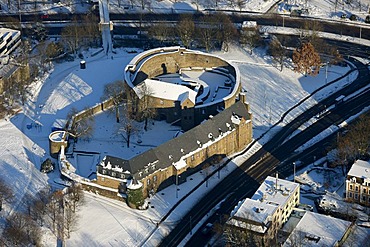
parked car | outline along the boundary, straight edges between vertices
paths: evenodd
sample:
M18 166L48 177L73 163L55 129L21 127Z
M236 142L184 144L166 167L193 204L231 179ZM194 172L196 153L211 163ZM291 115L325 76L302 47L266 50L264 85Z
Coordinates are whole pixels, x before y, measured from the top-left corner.
M358 21L359 20L358 16L357 16L353 14L348 18L352 21Z
M370 15L367 15L365 19L365 23L370 23Z

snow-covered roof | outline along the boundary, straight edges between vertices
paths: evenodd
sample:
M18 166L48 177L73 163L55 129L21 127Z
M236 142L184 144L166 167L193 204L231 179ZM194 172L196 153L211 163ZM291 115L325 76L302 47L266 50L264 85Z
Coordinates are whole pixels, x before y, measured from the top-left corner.
M281 206L285 205L292 194L299 186L299 184L294 182L269 176L268 176L260 186L252 197L253 200L259 200L264 201L262 202L266 204L277 205L275 206L281 205ZM277 186L275 185L277 181Z
M255 21L243 21L242 26L242 28L256 28L257 26L257 22Z
M361 160L357 160L352 166L348 173L349 176L352 176L360 178L370 178L370 162Z
M184 159L181 158L179 161L173 164L176 169L176 170L180 170L188 165L186 163L184 160Z
M329 216L316 213L312 212L306 212L295 228L292 232L283 246L285 247L292 246L297 243L298 239L301 245L302 246L335 246L337 241L341 240L347 230L350 226L351 222Z
M144 185L141 182L135 179L130 179L132 180L129 180L127 184L127 188L133 190L139 189Z
M234 216L239 218L244 219L266 225L270 220L269 216L272 216L277 209L278 207L275 205L267 204L258 200L254 200L247 198L234 215Z
M196 92L185 86L173 84L157 80L147 79L142 83L141 83L134 88L135 91L140 98L144 97L145 90L141 90L142 87L145 86L149 89L149 96L157 98L183 102L184 100L188 98L195 104Z

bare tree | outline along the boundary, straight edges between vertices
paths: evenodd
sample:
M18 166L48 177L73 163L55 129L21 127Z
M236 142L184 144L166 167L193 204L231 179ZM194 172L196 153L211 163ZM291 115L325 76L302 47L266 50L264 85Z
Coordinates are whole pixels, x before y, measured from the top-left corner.
M68 188L67 193L69 204L73 211L73 213L76 212L76 208L80 205L84 203L84 195L82 187L80 184L75 183L70 187Z
M165 41L168 41L170 37L173 37L172 29L173 30L172 26L169 26L168 22L156 22L158 23L153 23L150 29L149 30L149 35L154 39L159 41L161 46L162 45L163 45Z
M91 13L86 15L85 15L83 19L83 30L79 31L83 34L84 40L84 44L87 46L96 46L100 44L101 39L101 35L99 29L98 22L99 24L99 18L95 15Z
M123 135L124 138L126 142L127 147L129 148L132 135L138 132L138 128L137 123L128 112L127 107L123 106L124 109L120 111L121 119L122 119L119 124L118 129L118 133Z
M69 113L67 117L68 121L71 125L69 129L70 133L76 138L82 137L83 138L87 139L91 138L94 130L95 125L95 121L93 113L91 109L85 108L84 112L80 114L76 115L78 112L76 108L72 108ZM78 119L76 119L77 117L78 116Z
M319 55L314 48L314 46L310 43L304 43L301 47L297 48L293 53L293 62L295 66L295 71L302 73L305 75L317 75L319 71L321 63L320 57Z
M205 16L200 17L199 22L200 20L200 23L197 28L197 33L200 40L202 44L205 48L207 52L211 50L214 46L214 41L217 37L218 29L217 30L218 24L217 19L213 16L209 15L205 15Z
M49 216L51 228L56 235L58 235L59 229L63 224L62 220L63 206L64 195L62 190L57 190L50 195L50 199L47 205L47 215Z
M185 14L184 14L180 16L180 20L178 24L177 25L177 30L180 38L183 44L186 48L189 48L192 40L194 39L195 29L195 25L191 15Z
M125 91L124 82L120 80L118 80L111 83L109 83L104 86L104 90L103 95L101 98L102 101L109 99L112 99L113 101L114 106L116 114L116 118L117 124L119 121L119 105L124 101L125 97Z
M247 46L250 50L250 54L254 53L253 52L253 49L257 47L259 44L261 40L260 34L259 33L257 29L253 29L249 30L242 30L240 39L240 43Z
M3 233L3 237L13 246L20 246L39 245L40 239L40 229L34 221L28 215L18 212L14 212L11 216L6 219L6 225Z
M217 39L221 41L223 43L222 46L223 50L227 52L229 48L230 43L235 40L238 34L237 30L235 26L228 15L221 13L216 15L216 19L217 18L219 25L218 33L217 35Z
M67 206L63 209L65 210L64 215L64 227L65 233L67 238L70 238L70 233L75 230L78 224L78 218L71 207L69 206Z
M273 58L280 66L280 71L284 70L283 69L284 61L286 57L286 51L285 49L279 41L280 40L275 39L271 41L269 46L270 52L273 57Z
M11 201L14 197L13 191L12 191L11 187L7 184L5 182L2 177L1 179L0 177L0 212L2 209L3 203L6 202L11 202Z
M60 43L50 42L52 43L47 44L47 46L45 50L46 56L49 60L54 58L62 54L63 52L63 48Z
M73 17L72 20L71 24L68 25L62 29L61 36L62 43L63 43L68 46L68 51L74 53L72 54L76 54L81 44L82 40L81 30L79 22L76 17Z
M151 104L151 97L153 94L153 90L147 84L143 83L139 90L141 95L139 110L141 116L139 116L139 118L144 120L144 130L147 131L148 121L151 117L152 118L156 116L156 110Z
M348 132L344 135L338 134L337 143L337 150L335 159L334 164L342 166L344 174L344 167L346 167L357 159L362 158L367 159L368 153L370 150L370 125L369 127L370 115L361 115L357 121L353 125L348 128Z

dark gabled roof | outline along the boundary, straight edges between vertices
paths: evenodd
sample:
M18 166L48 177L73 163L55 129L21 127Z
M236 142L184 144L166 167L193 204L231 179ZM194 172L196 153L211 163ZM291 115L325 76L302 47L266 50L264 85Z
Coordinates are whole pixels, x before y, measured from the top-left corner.
M108 155L103 159L103 161L106 166L109 162L114 168L116 166L124 169L122 170L124 171L130 171L131 173L131 168L128 160L123 159L115 157Z
M221 132L225 133L229 130L229 126L234 129L234 125L231 119L234 114L248 120L250 119L250 115L247 110L246 106L243 102L239 101L215 116L177 137L155 148L151 149L128 160L107 156L112 165L117 165L122 166L124 170L128 169L132 175L142 171L144 176L150 174L159 169L167 168L169 166L174 162L179 161L181 157L197 149L199 146L198 142L204 144L211 140L210 139L209 135L212 134L213 138L217 138ZM147 168L150 163L155 163L155 168L151 167L145 173L145 168Z
M171 154L173 162L177 162L185 154L187 154L197 149L199 146L198 142L204 144L210 141L209 134L212 134L213 138L217 138L220 134L220 130L224 133L229 130L226 123L228 123L232 129L235 125L232 123L231 118L233 114L244 118L249 120L250 116L245 105L241 102L237 102L230 107L226 109L220 113L188 131L178 137L167 142L161 145L154 149L155 153L156 153L159 160L168 164L172 164L169 158Z

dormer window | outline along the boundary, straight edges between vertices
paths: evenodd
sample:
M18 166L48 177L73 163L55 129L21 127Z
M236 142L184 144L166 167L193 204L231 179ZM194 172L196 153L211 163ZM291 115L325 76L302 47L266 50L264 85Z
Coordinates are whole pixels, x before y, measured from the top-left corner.
M142 172L140 172L138 173L139 177L142 177Z

